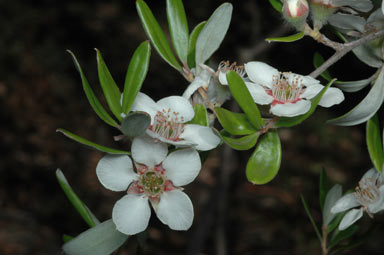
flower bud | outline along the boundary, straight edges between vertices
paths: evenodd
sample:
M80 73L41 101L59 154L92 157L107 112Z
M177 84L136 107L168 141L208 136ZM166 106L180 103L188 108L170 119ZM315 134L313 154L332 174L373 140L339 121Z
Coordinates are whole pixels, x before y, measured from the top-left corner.
M338 7L333 4L333 0L309 0L310 2L312 18L314 25L315 28L320 29L327 21L328 17L334 13L337 9L337 8Z
M283 10L283 14L284 18L298 30L303 32L304 26L309 13L309 9L308 4L306 0L286 0L284 1Z

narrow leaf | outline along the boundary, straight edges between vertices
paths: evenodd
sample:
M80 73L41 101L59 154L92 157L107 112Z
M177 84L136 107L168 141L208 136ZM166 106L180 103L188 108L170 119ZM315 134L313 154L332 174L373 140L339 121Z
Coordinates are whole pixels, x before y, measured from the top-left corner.
M255 133L257 131L252 125L249 121L247 117L244 113L238 113L232 112L223 108L217 107L215 109L217 117L220 123L224 129L228 132L233 135L247 135Z
M100 51L96 49L97 55L98 72L100 84L109 107L112 112L119 121L121 121L121 116L120 116L122 112L120 100L121 100L121 94L119 89L109 71L101 55Z
M281 1L279 0L269 0L270 3L275 10L281 13L282 11L283 5Z
M148 69L149 62L150 56L150 45L148 41L144 41L146 42L141 43L134 53L130 61L127 72L125 80L123 95L122 108L122 112L127 115L137 95L140 90L146 76Z
M282 37L276 37L266 38L266 41L270 43L271 42L292 42L297 41L303 38L304 36L304 32L299 32L299 33L288 36Z
M193 106L195 114L194 117L191 121L187 122L190 124L196 124L204 126L209 126L208 116L207 111L204 105L200 104L197 104Z
M331 239L330 243L328 247L330 249L337 245L340 241L347 239L355 234L359 230L359 226L357 225L353 225L342 231L335 230L338 231L334 233L337 233L333 235Z
M354 81L337 81L335 82L335 86L346 92L356 92L361 90L367 86L368 85L369 85L373 78L373 76L366 79Z
M247 178L251 183L256 184L264 184L272 180L277 174L280 167L281 159L281 146L279 137L276 131L269 131L260 138L255 150L251 156L247 164L246 169L246 174Z
M255 145L257 142L259 136L259 132L257 132L255 133L237 138L233 138L229 136L224 135L219 133L220 136L226 144L228 144L232 149L239 150L248 150L255 146Z
M318 228L313 218L307 203L303 195L301 195L301 200L304 207L306 213L310 220L312 224L316 234L321 244L322 240L322 237Z
M196 45L197 39L201 32L207 22L206 21L202 21L204 22L199 23L192 31L189 38L188 60L188 65L191 69L195 67L196 66L195 57L196 49Z
M224 38L226 34L230 24L233 7L230 3L224 3L216 9L209 19L198 37L196 44L196 66L197 70L201 69L199 65L205 63L219 47ZM197 74L200 72L198 71Z
M376 113L375 115L367 121L366 128L366 140L369 153L372 162L375 168L380 172L382 171L384 160L383 147L380 128L378 115Z
M341 185L337 184L331 188L327 194L322 212L323 212L323 225L324 225L328 226L334 218L336 215L331 212L331 208L335 205L336 201L340 199L342 195L342 189Z
M129 114L124 118L122 122L121 129L122 133L128 137L135 137L143 135L150 125L151 121L151 119L150 115L145 112L141 112L137 111Z
M255 128L259 130L264 127L264 121L261 117L261 115L251 95L242 78L234 71L227 72L227 78L232 95L241 108L247 116L249 120Z
M137 0L136 3L137 10L143 26L146 33L149 38L157 51L162 58L169 64L178 71L182 70L181 66L174 55L166 38L159 24L151 11L146 3L142 0Z
M109 148L95 143L88 140L75 134L68 131L60 128L55 131L59 132L63 134L67 137L79 143L90 147L103 152L113 154L130 154L130 152L116 149Z
M56 176L59 183L65 194L75 208L87 224L91 227L95 226L100 223L99 221L93 214L89 209L80 199L72 189L64 175L60 169L56 169Z
M130 237L122 233L117 230L115 225L111 219L110 219L98 225L89 229L63 245L63 250L65 254L70 255L103 255L110 254L122 245Z
M69 235L63 234L62 239L64 243L65 241L65 243L73 239L75 237L73 237Z
M375 114L382 104L384 99L384 73L383 69L380 73L373 86L365 98L356 106L352 110L345 114L337 118L329 120L328 123L343 126L351 126L361 124L369 119Z
M316 52L315 52L313 60L314 67L317 68L321 66L325 61L323 57L320 53ZM324 78L329 81L333 79L327 69L320 75Z
M98 116L106 123L114 127L118 127L118 123L111 117L103 107L94 93L87 80L82 70L80 65L75 56L71 51L67 50L71 55L76 68L77 69L79 73L81 78L84 91L91 106Z
M185 64L187 63L188 48L189 38L189 32L187 20L186 15L182 1L183 0L167 0L167 15L169 27L170 32L173 45L178 56L182 63Z

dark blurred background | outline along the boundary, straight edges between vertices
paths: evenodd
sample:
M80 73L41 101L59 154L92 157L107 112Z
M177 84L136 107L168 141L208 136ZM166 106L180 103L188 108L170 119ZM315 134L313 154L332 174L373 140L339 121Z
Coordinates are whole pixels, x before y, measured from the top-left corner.
M57 128L64 128L100 144L116 148L124 148L124 144L117 144L112 139L119 131L104 124L92 110L83 92L80 80L67 49L75 53L95 91L101 96L96 69L95 47L100 50L117 83L122 87L130 57L136 48L146 37L137 14L134 0L86 1L0 1L0 114L2 122L0 129L0 254L61 254L62 234L77 235L88 228L70 204L56 181L55 170L61 168L75 191L101 221L110 218L113 205L123 194L104 189L98 181L95 172L96 164L103 154L80 145L55 132ZM320 224L321 216L318 200L318 182L321 169L326 169L332 183L341 183L345 190L354 187L364 172L371 167L365 143L365 126L341 127L326 125L325 120L342 114L353 107L364 95L365 89L361 95L346 94L347 99L344 103L331 109L320 109L309 120L295 128L279 130L283 152L283 159L278 177L264 186L254 186L247 182L245 175L245 165L251 152L236 152L223 147L212 152L196 181L186 187L185 191L193 200L195 211L194 226L187 232L176 232L163 225L152 214L145 250L147 254L320 254L320 246L309 220L300 201L300 193L306 197L316 222ZM267 44L265 37L287 35L294 32L284 22L279 14L270 6L268 1L242 0L232 2L234 9L231 26L221 48L212 58L212 67L222 60L245 62L252 60L264 61L280 70L308 74L313 71L312 56L316 50L328 58L333 52L307 38L292 44ZM153 49L148 75L141 90L156 99L171 95L180 95L188 84L182 77L162 60ZM365 243L348 254L384 254L383 233L384 216L378 215L373 221L366 216L358 223L361 227L359 237L367 237ZM331 72L341 80L365 79L375 71L358 62L350 53L332 68ZM214 0L200 1L184 0L190 29L209 16L224 1ZM166 32L165 1L147 0L148 4ZM138 240L132 236L121 250L119 254L136 254ZM373 232L365 234L372 226L376 226ZM232 107L230 102L224 107Z

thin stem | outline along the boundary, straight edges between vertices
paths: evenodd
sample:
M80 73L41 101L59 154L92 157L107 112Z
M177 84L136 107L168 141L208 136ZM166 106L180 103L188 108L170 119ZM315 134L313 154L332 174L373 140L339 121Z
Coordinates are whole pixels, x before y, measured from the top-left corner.
M307 203L306 202L303 195L301 195L301 200L307 215L311 222L314 228L316 234L321 244L323 242L322 237L316 224L313 218Z
M322 228L322 241L321 243L322 255L326 255L328 254L327 243L327 236L328 232L327 229L327 225L323 225Z

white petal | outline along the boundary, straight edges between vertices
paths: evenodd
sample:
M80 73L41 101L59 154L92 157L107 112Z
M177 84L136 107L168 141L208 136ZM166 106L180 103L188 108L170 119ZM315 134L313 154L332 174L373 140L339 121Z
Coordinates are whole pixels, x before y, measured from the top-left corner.
M174 185L179 186L183 186L192 182L196 178L200 171L201 167L201 161L198 152L194 149L188 148L190 149L183 149L175 151L169 154L165 160L164 160L162 165L165 170L165 174L168 179L172 181Z
M184 129L183 133L179 137L186 140L184 141L189 141L195 144L196 144L195 148L201 151L205 151L210 150L216 147L220 143L221 139L216 135L212 129L212 128L204 126L193 124L187 124Z
M300 98L310 99L316 96L324 87L324 86L320 84L316 84L314 85L308 86L303 93L303 94L300 95Z
M384 186L382 186L379 188L380 194L380 198L374 203L369 205L368 208L369 212L372 213L376 213L380 211L384 210Z
M261 85L271 88L273 83L273 76L279 76L279 71L265 63L256 61L254 62L249 62L245 64L245 69L248 76L250 80Z
M182 96L187 99L189 99L192 95L197 89L206 85L206 81L205 81L198 77L196 77L190 84L184 92Z
M151 123L153 123L153 121L154 117L159 109L154 100L153 101L150 97L143 93L139 92L130 110L131 111L142 111L148 113L151 117Z
M193 118L194 116L194 112L193 108L191 104L186 98L179 96L169 96L158 101L157 104L160 108L166 110L166 111L170 110L172 113L176 112L179 114L179 118L183 117L184 121L178 121L182 123L187 122Z
M350 226L354 223L359 219L362 217L363 213L363 209L361 208L359 209L353 209L351 210L345 215L340 223L339 228L339 230L344 230Z
M329 87L322 97L319 103L320 106L325 107L329 107L340 103L344 100L344 96L342 91L340 89L331 87L330 89Z
M143 164L147 166L152 167L160 163L166 158L168 151L167 145L161 142L156 141L148 136L142 136L134 138L132 143L131 150L133 159L137 162Z
M379 177L380 173L374 168L369 169L366 173L365 173L361 179L362 180L372 178L376 180Z
M225 72L221 72L221 70L218 75L219 82L223 85L228 85L228 82L226 77L226 73Z
M336 213L342 212L354 207L358 206L360 205L355 198L353 194L354 193L349 193L340 198L331 209L331 212L335 214Z
M187 195L183 192L179 190L173 190L168 192L164 192L161 196L160 201L157 207L156 213L158 218L165 224L169 226L172 230L185 230L189 229L192 224L194 215L192 202Z
M315 85L320 83L320 81L310 76L301 76L302 81L303 85L307 86L307 87Z
M108 189L115 191L122 191L127 190L130 183L138 178L138 175L133 171L133 167L131 159L125 155L105 155L98 163L96 169L96 173L99 180L102 185Z
M143 231L147 228L150 217L151 212L147 197L142 195L128 194L116 202L113 209L112 214L112 219L116 226L117 230L125 234L129 235L133 235L139 233Z
M271 95L267 94L266 90L261 86L255 83L249 82L245 82L246 85L255 103L259 104L260 105L264 105L271 104L273 100L273 98Z
M299 102L293 103L278 104L271 106L271 113L277 116L292 117L300 115L305 113L309 110L311 106L311 102L307 100L300 100Z

